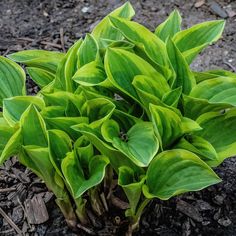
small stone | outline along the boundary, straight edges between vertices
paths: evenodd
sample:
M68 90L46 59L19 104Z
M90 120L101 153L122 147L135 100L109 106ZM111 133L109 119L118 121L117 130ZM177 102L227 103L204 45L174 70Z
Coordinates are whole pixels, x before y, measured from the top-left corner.
M221 205L224 203L224 197L221 195L216 195L214 199L216 204Z
M206 226L210 224L212 222L208 221L203 221L202 224L204 226Z
M89 7L84 7L80 10L84 13L90 12L89 11Z
M195 5L194 3L195 8L198 8L205 4L205 0L199 0L197 1L196 1Z
M152 12L154 12L158 10L159 9L154 6L152 6L151 9Z
M50 16L49 15L46 11L43 11L43 15L46 17Z
M236 16L236 12L232 10L228 9L226 9L226 11L229 17L231 18L235 16Z
M225 227L229 226L230 224L231 226L232 221L227 217L223 218L220 218L218 221L219 224Z
M227 18L228 16L226 12L217 2L213 1L210 3L210 8L213 13L221 17L222 18Z

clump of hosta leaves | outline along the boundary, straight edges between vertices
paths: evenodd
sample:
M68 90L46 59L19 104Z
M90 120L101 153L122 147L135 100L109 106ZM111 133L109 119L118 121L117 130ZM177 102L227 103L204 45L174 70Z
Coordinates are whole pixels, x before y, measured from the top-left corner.
M75 227L77 220L84 224L91 224L85 209L90 208L98 215L103 215L106 203L111 206L110 197L115 182L126 195L129 206L125 213L131 223L130 232L137 227L141 215L146 205L154 198L165 200L182 193L190 191L197 191L221 181L211 168L217 166L226 158L236 154L236 75L228 71L218 70L195 72L191 70L190 64L203 49L220 38L225 24L223 20L204 22L184 30L181 29L181 15L175 10L153 33L143 26L131 20L135 12L130 3L126 3L104 18L84 39L80 39L65 53L40 50L30 50L9 54L8 58L0 57L0 94L2 111L0 119L1 163L13 155L17 156L19 161L39 176L56 196L56 201L70 226ZM31 78L41 89L36 96L26 95L25 72L15 61L26 66L26 71Z

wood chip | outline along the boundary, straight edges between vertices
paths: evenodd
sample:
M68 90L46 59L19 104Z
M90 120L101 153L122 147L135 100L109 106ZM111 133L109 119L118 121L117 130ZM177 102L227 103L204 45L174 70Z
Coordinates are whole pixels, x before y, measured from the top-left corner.
M49 218L48 212L45 204L43 200L41 195L37 194L39 195L35 195L32 199L27 199L24 203L26 214L29 224L40 224L46 222Z
M205 4L205 0L200 0L196 1L196 3L194 5L195 8L198 8Z
M19 228L11 219L3 210L0 206L0 213L6 221L7 221L10 226L11 224L11 227L19 234L17 235L21 235L20 236L24 234L22 232Z
M190 204L182 200L179 200L177 203L177 210L178 210L189 217L198 222L202 222L203 220L203 219L197 208Z
M19 181L25 184L27 184L31 182L31 179L26 175L28 174L26 174L20 170L15 168L11 168L13 172L17 178L17 179L21 180Z
M12 192L9 193L7 197L7 199L13 201L13 202L17 202L17 198L22 199L24 199L26 195L26 190L25 186L21 183L19 183L16 188L16 191Z
M0 193L3 193L12 192L16 190L16 188L12 187L10 188L8 188L0 189Z

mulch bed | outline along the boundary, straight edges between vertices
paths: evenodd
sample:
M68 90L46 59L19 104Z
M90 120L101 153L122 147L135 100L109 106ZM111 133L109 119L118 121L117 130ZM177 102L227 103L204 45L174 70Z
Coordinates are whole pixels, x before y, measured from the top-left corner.
M15 51L28 49L65 50L78 38L83 37L85 33L90 31L99 20L117 6L125 2L118 0L89 1L63 0L26 0L22 1L6 0L0 0L0 55L5 55ZM115 207L110 207L110 212L98 219L90 212L94 227L90 229L82 227L77 233L72 232L67 226L64 219L54 201L54 197L37 177L27 169L18 163L15 156L0 167L0 235L17 235L21 233L27 235L124 235L127 225L121 211ZM167 201L154 200L147 208L141 220L140 229L135 235L186 235L236 235L236 158L232 158L225 161L216 171L223 180L220 184L211 187L199 192L185 194ZM226 28L222 39L216 44L205 50L195 61L191 68L199 71L221 67L235 72L236 56L236 2L227 0L211 1L190 0L190 1L141 0L132 2L136 12L135 20L154 30L156 25L162 22L174 8L178 8L182 14L184 28L206 20L226 18ZM32 81L28 80L27 85L29 94L36 94L38 89Z

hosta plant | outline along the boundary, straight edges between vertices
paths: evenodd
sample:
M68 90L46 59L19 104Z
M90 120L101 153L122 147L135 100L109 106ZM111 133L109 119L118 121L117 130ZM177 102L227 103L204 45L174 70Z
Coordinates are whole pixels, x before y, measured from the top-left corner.
M173 11L167 19L157 27L154 33L143 26L131 20L135 13L129 2L107 15L84 39L79 39L66 53L38 50L28 50L14 53L0 59L0 94L2 111L0 119L1 147L0 163L15 154L21 163L30 169L44 181L47 186L55 195L57 203L70 226L75 227L78 219L82 224L91 224L85 209L89 208L99 215L103 215L105 202L111 205L110 196L115 185L125 193L129 207L124 213L130 220L130 232L137 227L141 215L146 205L154 198L165 200L182 193L200 190L221 181L212 168L218 166L226 158L236 154L236 74L223 70L216 70L197 72L191 70L190 64L201 51L221 37L225 22L220 20L201 23L184 30L181 29L181 17L177 10ZM36 96L27 95L25 71L38 86L40 90ZM26 66L24 71L16 62Z

